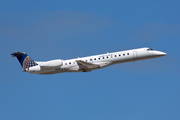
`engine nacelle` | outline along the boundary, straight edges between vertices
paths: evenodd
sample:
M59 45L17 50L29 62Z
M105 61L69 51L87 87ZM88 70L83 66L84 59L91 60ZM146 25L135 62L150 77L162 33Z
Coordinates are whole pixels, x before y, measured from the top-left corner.
M29 68L28 68L24 71L33 72L39 72L41 70L40 66L34 66Z
M58 59L60 60L53 60L41 63L40 66L42 68L58 68L62 66L63 64L62 60Z

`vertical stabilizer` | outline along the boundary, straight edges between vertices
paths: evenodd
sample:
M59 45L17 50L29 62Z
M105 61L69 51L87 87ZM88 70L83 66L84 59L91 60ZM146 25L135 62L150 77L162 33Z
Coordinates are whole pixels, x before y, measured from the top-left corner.
M39 65L32 59L24 52L23 53L21 52L14 52L10 55L12 55L12 57L17 57L17 58L24 70L29 69L31 67Z

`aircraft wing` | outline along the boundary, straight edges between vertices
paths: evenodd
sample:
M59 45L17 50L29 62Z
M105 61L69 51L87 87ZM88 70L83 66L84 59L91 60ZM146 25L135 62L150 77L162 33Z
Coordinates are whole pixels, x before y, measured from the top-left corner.
M90 71L92 69L100 68L100 65L98 65L86 62L81 60L78 60L76 61L80 69L84 71Z

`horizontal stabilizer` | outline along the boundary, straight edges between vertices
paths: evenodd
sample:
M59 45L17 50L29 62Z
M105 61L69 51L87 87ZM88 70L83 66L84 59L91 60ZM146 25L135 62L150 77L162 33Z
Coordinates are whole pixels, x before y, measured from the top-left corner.
M21 53L23 52L14 52L10 55L12 55L12 57L23 56L25 55L23 54L27 54L25 52Z

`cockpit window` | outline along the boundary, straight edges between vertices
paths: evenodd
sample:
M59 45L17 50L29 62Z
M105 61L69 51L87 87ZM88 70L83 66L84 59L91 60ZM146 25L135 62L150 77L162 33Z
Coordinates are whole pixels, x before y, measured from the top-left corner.
M153 51L153 49L149 48L148 47L147 51Z

